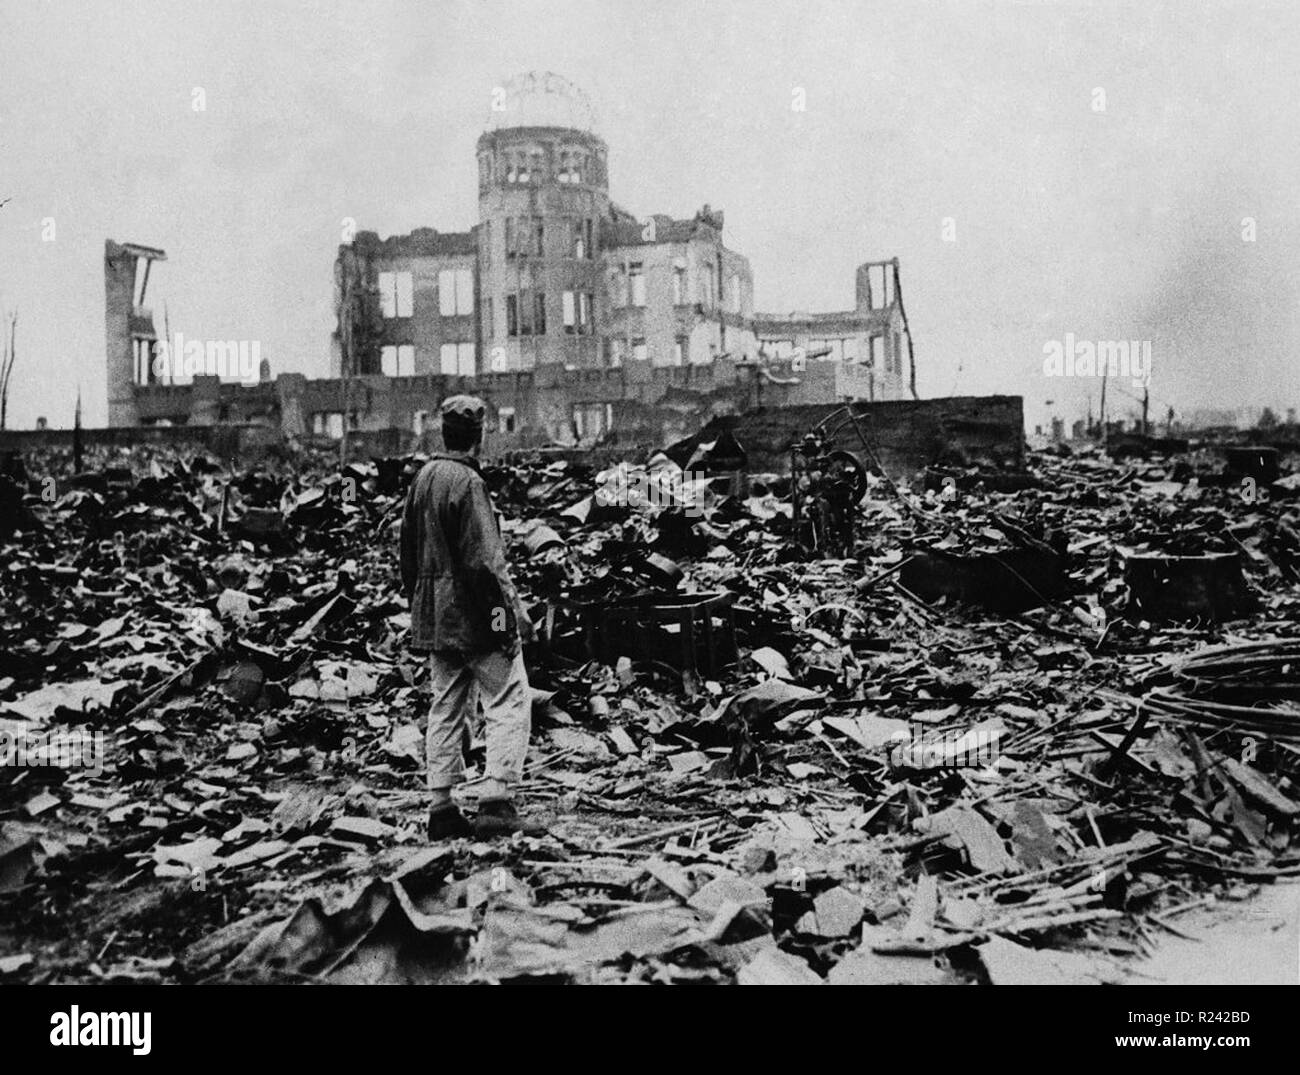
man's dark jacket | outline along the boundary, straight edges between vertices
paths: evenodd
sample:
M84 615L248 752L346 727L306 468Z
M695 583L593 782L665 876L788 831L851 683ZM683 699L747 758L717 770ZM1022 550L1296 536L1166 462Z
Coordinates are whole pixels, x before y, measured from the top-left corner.
M469 654L498 650L513 652L518 644L517 598L507 570L505 551L485 483L475 459L463 453L447 452L436 454L420 471L409 489L402 521L400 541L402 583L411 607L411 648L420 651L452 651Z

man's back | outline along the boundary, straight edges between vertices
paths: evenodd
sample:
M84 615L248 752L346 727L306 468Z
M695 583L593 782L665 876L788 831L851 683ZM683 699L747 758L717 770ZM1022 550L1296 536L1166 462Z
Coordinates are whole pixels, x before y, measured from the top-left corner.
M473 458L460 453L436 454L420 471L409 490L402 523L401 548L402 582L411 606L411 644L414 649L473 653L509 647L517 632L502 544L486 486Z

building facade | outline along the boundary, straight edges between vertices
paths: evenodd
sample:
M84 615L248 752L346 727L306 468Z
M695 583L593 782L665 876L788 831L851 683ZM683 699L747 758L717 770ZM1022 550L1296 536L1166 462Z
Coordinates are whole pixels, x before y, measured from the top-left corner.
M166 261L166 252L156 248L128 243L122 245L107 239L105 248L106 330L106 359L108 415L109 426L127 426L141 424L136 402L138 392L160 383L150 359L157 341L157 335L152 310L145 305L150 274L154 261Z
M570 85L550 76L512 87L477 144L478 222L466 232L440 232L430 227L385 239L363 230L338 248L333 289L337 321L331 342L331 378L281 393L260 385L243 395L226 385L193 388L211 413L214 394L231 397L216 408L228 421L278 411L286 432L338 437L345 423L359 429L391 428L393 422L419 436L445 393L474 390L493 405L495 430L505 446L588 443L646 429L632 416L637 407L661 404L692 412L691 396L705 399L704 417L746 405L903 398L915 389L896 261L865 264L858 269L855 310L822 314L754 312L751 264L724 241L724 214L706 205L687 220L660 215L637 218L610 199L607 144L594 132L586 100ZM198 415L170 387L136 382L137 421L191 421ZM538 399L520 397L521 383L537 386ZM281 409L291 396L295 401L288 416Z

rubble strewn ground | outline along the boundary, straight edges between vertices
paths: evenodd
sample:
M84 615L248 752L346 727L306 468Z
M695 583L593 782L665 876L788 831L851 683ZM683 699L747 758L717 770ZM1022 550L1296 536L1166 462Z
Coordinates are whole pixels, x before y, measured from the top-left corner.
M13 764L0 770L0 979L14 981L584 981L795 983L1107 982L1132 980L1162 934L1181 934L1180 915L1300 874L1295 822L1300 812L1300 504L1290 477L1251 497L1195 455L1112 461L1095 450L1036 454L1016 481L955 469L907 492L874 478L857 517L852 558L801 556L787 488L727 496L728 480L680 484L666 460L637 482L546 458L489 471L518 582L541 632L529 662L536 698L524 803L549 831L498 843L426 842L422 767L425 668L403 649L408 617L397 583L396 524L415 458L350 464L303 453L236 470L210 459L139 447L92 450L80 475L59 455L28 455L0 484L7 536L0 627L0 732ZM1212 582L1166 582L1202 618L1172 622L1143 618L1133 559L1223 555L1242 568L1225 611ZM41 746L92 755L102 766L37 755ZM942 594L961 570L971 573L960 601ZM688 619L706 594L721 600Z

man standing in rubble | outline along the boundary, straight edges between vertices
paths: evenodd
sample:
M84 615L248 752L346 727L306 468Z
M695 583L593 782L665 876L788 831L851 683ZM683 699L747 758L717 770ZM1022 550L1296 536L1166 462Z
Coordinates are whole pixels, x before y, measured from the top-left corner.
M441 406L444 452L436 453L417 475L408 493L401 528L401 567L403 587L410 603L412 649L429 653L433 696L426 737L428 785L432 799L427 832L431 841L473 834L484 839L520 830L513 789L521 777L530 734L530 691L521 649L521 633L531 642L533 627L509 577L504 548L489 495L478 462L486 405L476 397L460 395L447 399ZM485 775L472 827L451 798L452 788L464 780L463 745L478 702L483 704L486 739Z

